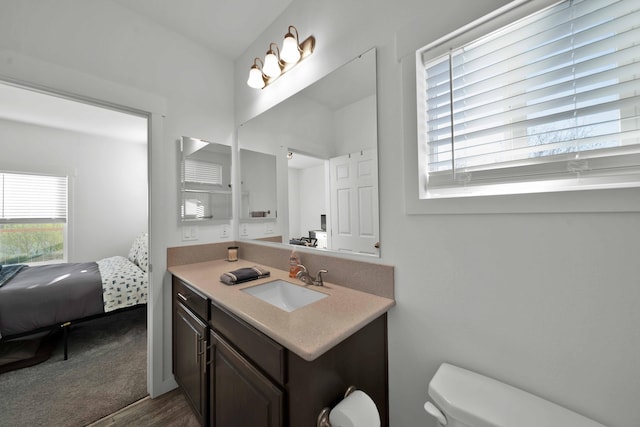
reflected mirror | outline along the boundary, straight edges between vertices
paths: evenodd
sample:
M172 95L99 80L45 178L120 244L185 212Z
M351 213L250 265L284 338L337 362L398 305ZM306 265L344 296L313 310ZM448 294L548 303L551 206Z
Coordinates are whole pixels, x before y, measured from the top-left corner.
M243 183L239 229L239 238L260 239L294 245L305 245L319 250L342 251L379 256L378 166L377 153L376 51L372 49L332 72L315 83L242 125L238 131L241 171L251 170L262 175L260 195L265 197L258 205L253 199L254 190L245 187L246 176L243 171L240 178ZM260 160L245 160L247 153L266 155ZM275 176L275 188L267 190L272 180Z
M240 218L244 220L265 221L276 219L277 201L276 160L276 156L246 149L240 149L239 160L240 158L241 188L241 203Z
M180 217L183 222L199 221L228 220L232 218L231 165L231 147L190 137L182 137L179 142L181 163L180 180Z

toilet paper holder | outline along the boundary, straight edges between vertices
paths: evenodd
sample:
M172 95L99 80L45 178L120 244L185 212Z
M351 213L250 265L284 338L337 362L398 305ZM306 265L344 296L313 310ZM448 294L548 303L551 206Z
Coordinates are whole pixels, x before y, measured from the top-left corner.
M331 407L324 407L318 416L317 420L316 427L332 427L329 420L329 416L331 411ZM358 389L353 385L348 387L344 395L344 399L348 396L353 392Z

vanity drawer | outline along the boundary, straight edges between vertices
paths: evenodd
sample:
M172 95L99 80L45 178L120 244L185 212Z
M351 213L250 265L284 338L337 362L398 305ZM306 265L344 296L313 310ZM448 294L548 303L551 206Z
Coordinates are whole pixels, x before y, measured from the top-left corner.
M210 323L212 327L226 337L228 341L234 344L240 352L257 365L262 371L268 375L280 385L285 385L285 349L280 345L253 327L218 305L211 303L211 312Z
M173 285L173 298L179 301L202 319L206 321L209 317L209 309L208 298L204 296L182 281L174 276L172 281Z

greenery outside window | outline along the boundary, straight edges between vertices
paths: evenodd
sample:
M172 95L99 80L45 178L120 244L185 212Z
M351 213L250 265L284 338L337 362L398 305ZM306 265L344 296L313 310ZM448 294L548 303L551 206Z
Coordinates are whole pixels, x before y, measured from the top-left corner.
M419 193L421 199L634 187L640 186L640 80L640 3L632 0L563 1L482 36L448 38L446 42L430 45L417 52L418 113Z
M65 247L66 234L68 177L21 173L0 172L0 264L23 263L38 263L56 261L64 261L66 252Z

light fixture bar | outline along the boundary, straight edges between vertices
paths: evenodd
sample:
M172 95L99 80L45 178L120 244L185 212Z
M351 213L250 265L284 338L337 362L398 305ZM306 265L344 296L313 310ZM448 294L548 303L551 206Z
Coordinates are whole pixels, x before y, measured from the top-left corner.
M283 42L282 52L276 43L270 42L264 61L259 58L255 58L250 70L249 78L246 83L252 88L261 89L272 83L285 73L311 54L315 48L315 38L311 35L301 43L298 42L298 32L297 28L293 26L289 26ZM258 59L262 64L261 68L257 63Z

